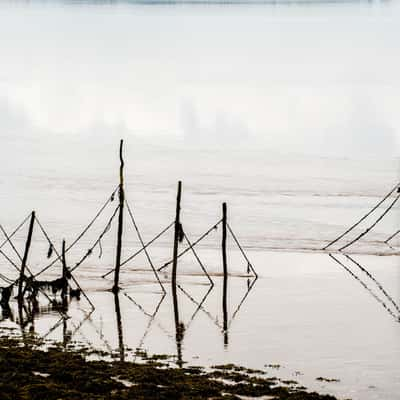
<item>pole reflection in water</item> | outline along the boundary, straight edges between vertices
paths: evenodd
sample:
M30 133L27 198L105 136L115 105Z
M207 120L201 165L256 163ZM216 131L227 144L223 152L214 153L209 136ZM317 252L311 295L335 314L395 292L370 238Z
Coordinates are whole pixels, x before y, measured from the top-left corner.
M228 309L227 302L228 280L227 257L226 247L227 231L227 207L226 203L222 203L222 248L223 270L223 296L222 300L223 316L223 326L224 342L224 346L227 347L228 345Z
M174 314L175 332L175 336L177 351L177 363L180 368L183 366L182 353L182 343L184 335L185 329L185 328L184 324L180 322L179 310L177 293L176 289L176 285L172 291L173 302Z
M228 320L227 299L227 275L225 276L224 274L223 294L223 326L224 342L224 346L227 347L228 345L229 340L228 335Z
M118 292L114 292L114 297L115 309L117 325L118 335L119 350L120 360L121 362L125 361L124 343L123 336L122 321L120 307L119 296Z

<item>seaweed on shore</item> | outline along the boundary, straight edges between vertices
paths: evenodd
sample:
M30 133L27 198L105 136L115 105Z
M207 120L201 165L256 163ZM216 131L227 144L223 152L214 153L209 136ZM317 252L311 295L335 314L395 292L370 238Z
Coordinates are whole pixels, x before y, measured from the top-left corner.
M58 400L109 399L113 400L136 399L216 399L238 399L242 396L259 397L268 395L275 399L302 400L336 400L332 395L322 395L293 387L279 386L275 378L264 378L254 374L258 371L244 369L234 365L220 366L207 371L199 367L173 368L165 364L161 366L151 362L139 363L125 362L87 361L85 351L66 351L58 346L53 346L46 351L36 349L32 346L24 346L18 339L7 337L0 337L0 386L1 400Z

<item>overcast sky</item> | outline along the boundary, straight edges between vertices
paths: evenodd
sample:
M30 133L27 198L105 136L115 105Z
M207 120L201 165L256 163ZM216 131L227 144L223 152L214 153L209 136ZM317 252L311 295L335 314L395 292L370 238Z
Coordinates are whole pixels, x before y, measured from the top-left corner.
M400 8L392 3L382 6L358 5L291 7L173 7L38 5L16 7L2 2L0 16L0 137L47 135L119 136L140 135L147 140L161 136L189 145L265 147L328 154L371 153L384 156L400 155L400 53L398 49Z

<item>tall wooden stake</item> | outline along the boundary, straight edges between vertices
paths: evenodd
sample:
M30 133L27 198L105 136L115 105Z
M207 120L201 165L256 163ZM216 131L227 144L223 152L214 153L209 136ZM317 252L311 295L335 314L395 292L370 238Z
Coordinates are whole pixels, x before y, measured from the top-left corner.
M180 180L178 183L177 197L176 208L176 212L174 238L173 258L172 275L172 291L176 290L176 275L177 271L178 251L178 247L180 231L181 227L180 223L181 195L182 187L182 183Z
M227 226L227 206L225 202L222 205L222 248L223 270L223 319L224 341L225 346L228 344L228 321L227 300L227 289L228 279L227 256L226 248Z
M25 246L25 248L21 266L20 273L18 289L18 300L20 304L22 304L23 296L23 280L24 282L26 264L31 244L31 242L33 230L35 219L35 211L32 211L30 221L27 239Z
M183 335L183 326L181 326L179 319L179 314L177 293L177 289L176 276L177 272L178 252L178 248L180 232L181 228L180 219L180 209L182 185L181 181L178 182L176 209L175 227L174 238L173 258L172 275L172 292L174 312L174 317L176 333L177 354L178 358L178 365L181 366L182 355L181 346Z
M117 245L116 264L115 268L114 283L112 290L115 293L119 291L119 276L121 261L122 238L123 230L123 214L125 198L124 191L124 181L123 170L124 166L123 153L123 139L120 142L120 152L119 150L120 158L120 173L119 196L119 213L118 222Z
M67 301L68 281L68 273L65 254L66 252L66 245L65 240L63 240L62 245L62 279L63 281L62 286L62 290L61 295L63 308L66 309L67 307Z

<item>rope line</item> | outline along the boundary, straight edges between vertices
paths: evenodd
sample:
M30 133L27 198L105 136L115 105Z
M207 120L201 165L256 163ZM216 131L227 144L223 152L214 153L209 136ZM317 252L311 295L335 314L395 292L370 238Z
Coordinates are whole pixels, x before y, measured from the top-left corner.
M200 266L203 271L207 277L210 283L210 285L214 286L214 283L211 278L204 266L195 250L187 236L185 232L183 232L184 237L187 243L191 249L193 253L193 254Z
M18 257L21 261L22 263L22 259L15 247L10 239L10 238L0 223L0 228L10 244L12 248L17 255ZM31 278L34 278L34 274L33 274L27 264L25 267L26 271L30 274ZM44 296L51 302L50 298L43 290L39 289ZM20 270L16 265L15 263L11 262L12 266L13 265L19 272ZM24 222L12 233L14 234L24 223ZM18 278L12 283L16 284L20 278ZM5 253L2 252L2 255L5 256ZM31 215L30 213L29 218ZM7 255L6 258L8 259Z
M52 246L52 247L55 252L57 257L52 262L37 273L33 275L33 278L35 278L41 274L46 271L58 261L61 260L61 256L52 242L50 238L42 225L36 216L35 215L35 220L37 223L40 229L48 242L49 245Z
M144 251L147 259L156 278L164 294L165 293L166 293L165 289L160 279L154 266L150 256L146 248L145 249L145 244L143 240L135 220L131 209L126 199L125 200L126 206L131 219L138 237Z
M43 226L40 222L36 215L35 216L35 220L43 234L48 242L48 243L52 248L56 254L58 258L61 258L61 256L58 252L55 246L51 240L49 236Z
M17 256L22 263L22 258L21 256L15 247L7 233L4 229L2 225L0 223L0 229L5 237L6 237L7 241L10 245Z
M151 240L144 245L141 249L136 252L131 256L123 262L122 262L121 266L125 265L127 263L143 251L156 240L169 230L173 225L174 227L174 222L173 222L169 225L158 234ZM114 270L110 271L111 272Z
M112 221L114 218L116 214L119 209L119 205L118 205L111 216L105 228L97 240L96 240L91 248L89 248L85 255L78 261L74 267L70 269L70 272L72 272L78 268L86 259L88 257L92 254L93 249L96 247L103 237L109 230L111 226Z
M384 217L394 206L399 199L400 195L397 195L397 196L392 202L389 206L379 218L369 227L362 233L360 234L354 239L347 244L343 246L339 249L340 252L353 244L364 236L376 226Z
M6 257L6 259L19 273L20 269L19 268L9 256L8 258L8 255L1 250L0 249L0 253L5 259Z
M31 213L29 213L25 219L19 224L9 236L6 235L7 238L6 239L0 246L1 249L5 244L9 242L13 236L17 233L28 220L31 216ZM3 232L3 228L1 228L2 230Z
M75 277L74 277L71 272L71 277L74 282L75 283L77 287L83 295L88 302L92 308L92 312L95 308L95 307L88 297L85 292L81 287Z
M160 237L171 228L174 224L174 222L173 222L169 225L158 234L151 240L144 245L144 247L143 247L137 251L127 259L121 263L121 267L130 261L142 252L146 248L149 246L156 240ZM116 270L114 268L112 269L102 276L102 278L104 278Z
M236 236L231 228L229 224L227 224L228 229L232 236L234 240L248 264L247 265L248 270L250 268L256 278L258 277L258 276L252 265L244 251L239 242Z
M93 225L94 223L102 213L104 211L108 204L114 201L114 197L117 192L119 189L119 184L114 190L111 195L108 199L89 223L86 227L71 244L67 247L66 252L74 246L87 232Z
M0 278L4 281L10 285L15 283L14 282L14 281L10 279L4 275L0 273Z
M221 219L207 231L202 235L194 242L193 241L192 245L187 248L180 253L178 255L178 259L189 251L203 239L212 231L222 222L222 219ZM159 272L165 268L173 262L173 259L172 259L156 270Z
M343 233L340 235L335 239L329 243L329 244L322 248L322 250L326 250L329 247L334 244L346 235L356 227L362 222L370 215L382 204L386 201L386 199L390 197L395 191L399 189L399 183L397 183L395 187L387 194L383 197L383 199L376 204L371 210L355 223Z
M54 250L57 256L57 259L60 259L62 256L58 253L56 248L52 242L49 236L43 226L40 222L36 216L35 215L35 219L42 232L50 245ZM72 274L72 270L69 270L70 275L72 279L92 308L93 309L95 309L95 307L81 287L78 282ZM37 274L33 276L34 279L37 275ZM99 244L101 238L99 238Z
M65 253L66 253L85 235L105 209L107 205L113 201L114 199L115 194L119 188L119 184L111 195L99 210L92 220L89 223L85 228L70 245L66 248ZM61 256L58 256L58 257L46 266L39 272L34 276L37 276L41 274L46 271L53 266L56 262L61 260Z
M396 236L400 233L400 230L399 230L387 238L384 242L384 243L388 244L389 240L390 241Z

